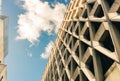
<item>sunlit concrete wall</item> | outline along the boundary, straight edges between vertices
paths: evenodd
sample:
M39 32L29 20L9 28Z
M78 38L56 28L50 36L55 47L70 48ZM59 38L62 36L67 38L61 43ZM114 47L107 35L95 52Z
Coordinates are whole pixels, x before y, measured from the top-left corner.
M6 76L7 72L6 74L6 65L4 63L4 58L8 53L8 27L7 26L8 22L8 18L4 16L0 16L0 81L7 81L6 78L7 80Z
M41 81L120 81L120 0L71 0L70 4L69 4L61 26L53 49L45 70L43 74L42 79Z

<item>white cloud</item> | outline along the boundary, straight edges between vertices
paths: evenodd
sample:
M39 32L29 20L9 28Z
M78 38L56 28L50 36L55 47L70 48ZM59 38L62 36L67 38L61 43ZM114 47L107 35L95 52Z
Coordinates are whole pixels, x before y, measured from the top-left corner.
M45 48L45 52L40 55L41 58L46 59L50 56L51 51L54 45L54 42L52 41L51 40Z
M47 34L51 34L53 32L57 33L61 23L64 16L65 10L66 10L66 6L63 4L59 3L55 4L54 8L51 8L48 2L43 2L39 0L21 0L23 4L22 6L23 8L26 12L23 14L21 14L17 17L19 18L18 23L18 30L17 28L18 36L15 38L18 40L22 40L26 39L33 44L38 41L38 39L41 35L42 30L43 31L49 33Z

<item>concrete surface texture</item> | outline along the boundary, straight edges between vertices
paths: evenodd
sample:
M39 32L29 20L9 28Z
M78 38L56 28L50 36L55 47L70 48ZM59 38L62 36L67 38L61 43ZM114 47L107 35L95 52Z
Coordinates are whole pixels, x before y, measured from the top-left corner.
M62 23L56 40L55 45L53 49L45 70L43 74L42 79L41 81L120 81L120 0L71 0L67 8L67 10Z
M5 57L8 53L8 34L7 21L7 17L3 16L0 16L0 81L7 81L7 74L6 65L4 63L4 59Z

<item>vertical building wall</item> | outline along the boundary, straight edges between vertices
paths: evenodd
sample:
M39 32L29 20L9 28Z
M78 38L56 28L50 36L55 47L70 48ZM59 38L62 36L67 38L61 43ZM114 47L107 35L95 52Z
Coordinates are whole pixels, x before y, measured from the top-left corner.
M53 49L47 65L45 70L41 81L120 81L120 30L120 0L71 0L70 4L69 4L60 29Z
M4 58L7 54L8 50L8 32L7 23L8 25L7 21L7 17L3 16L0 16L0 81L6 81L6 73L7 75L6 70L6 65L4 63Z
M0 64L0 81L7 81L7 74L6 71L7 73L6 69L6 65L2 64Z
M4 33L3 35L4 29L4 22L1 18L0 20L0 63L4 63Z

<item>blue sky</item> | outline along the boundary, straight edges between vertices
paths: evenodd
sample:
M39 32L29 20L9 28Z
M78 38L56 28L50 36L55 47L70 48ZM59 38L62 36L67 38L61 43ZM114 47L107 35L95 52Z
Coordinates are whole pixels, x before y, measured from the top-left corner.
M69 3L69 0L45 0L49 3L44 4L41 0L40 3L46 6L40 6L45 8L43 8L43 13L40 15L38 15L42 17L44 16L44 18L39 18L38 20L44 21L44 24L49 24L49 25L42 27L43 26L34 28L38 25L37 24L33 24L34 25L30 26L31 24L28 24L27 22L29 21L25 21L25 24L24 21L21 19L24 19L28 16L25 14L29 13L27 14L31 13L29 10L28 5L24 5L25 3L24 1L31 1L29 0L22 0L23 2L19 2L20 0L3 0L2 6L3 14L9 17L9 47L8 49L9 53L6 57L5 60L5 64L7 64L7 81L40 81L41 78L45 67L48 60L47 58L49 55L49 51L51 49L49 46L54 44L49 43L52 41L55 41L55 39L57 35L58 28L56 28L60 22L58 16L58 20L55 20L56 17L58 13L57 12L56 14L57 10L62 11L65 5ZM55 16L48 18L47 19L48 23L45 22L46 16L47 18L46 14L48 15L50 14L45 13L48 8L50 6L47 4L51 4L52 7L57 8L55 9L49 8L52 14L55 14ZM29 30L30 28L31 32L27 31L25 33L23 28L23 30L18 30L22 28L22 25L25 29L26 24L27 23L28 29ZM25 8L23 8L23 4L24 6L28 6ZM65 12L58 12L63 14ZM37 22L34 18L33 23L34 21ZM32 0L35 1L39 1L37 0ZM25 35L25 34L29 34L30 35ZM59 4L56 2L60 2ZM49 49L48 51L47 49L48 47ZM22 18L21 17L20 15L22 15ZM31 21L30 19L27 20ZM63 4L63 5L60 4L64 3ZM39 8L39 3L38 6ZM43 15L44 12L45 14ZM62 17L61 15L60 18ZM20 19L20 23L19 21ZM39 23L41 23L40 21ZM33 30L35 31L32 31ZM41 55L42 54L44 55Z

